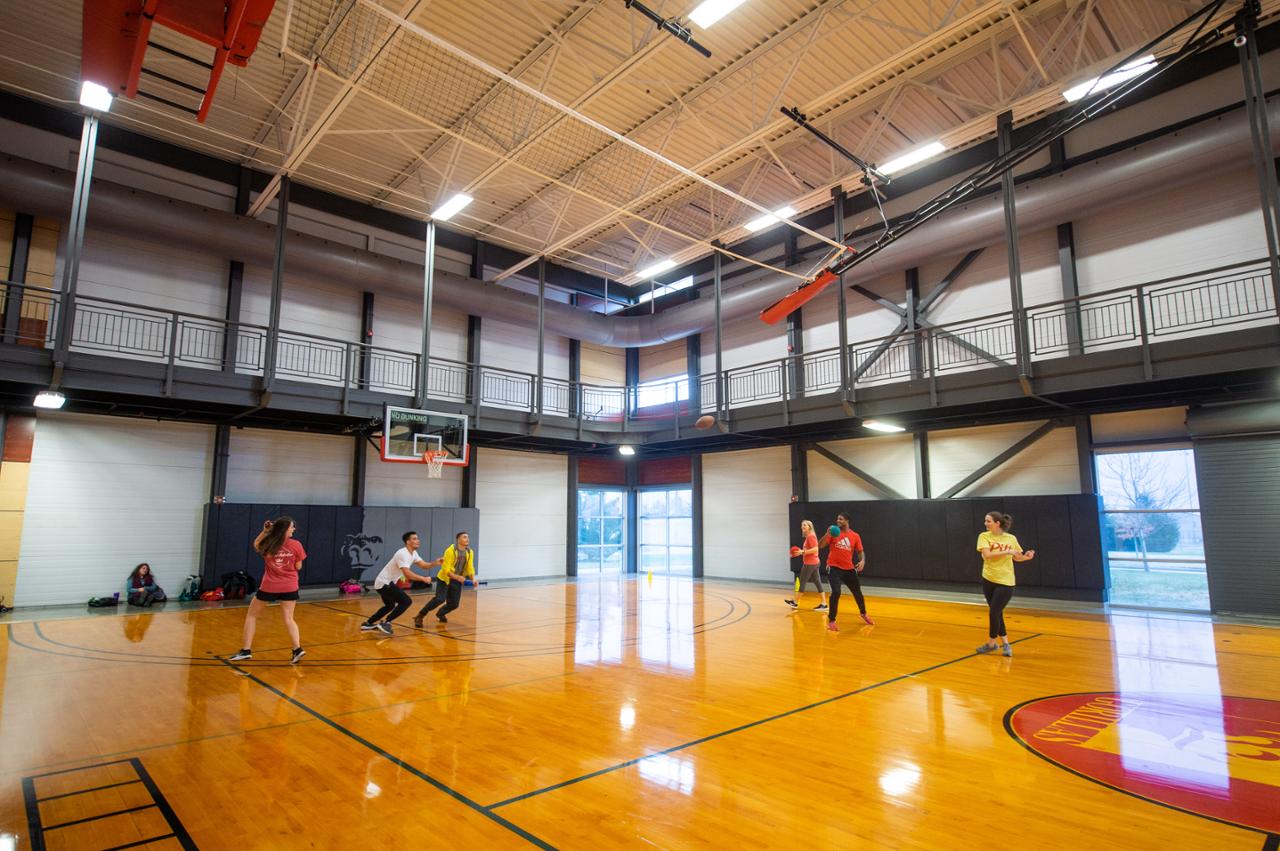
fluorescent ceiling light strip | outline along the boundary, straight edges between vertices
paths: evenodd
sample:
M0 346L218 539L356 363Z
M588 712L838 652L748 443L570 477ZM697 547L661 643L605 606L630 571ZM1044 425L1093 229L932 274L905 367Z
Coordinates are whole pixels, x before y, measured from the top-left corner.
M1146 72L1155 65L1155 56L1147 55L1127 64L1110 74L1088 80L1064 90L1062 94L1065 100L1069 102L1075 102L1093 94L1099 93Z
M880 166L878 170L884 174L891 174L903 170L940 154L946 151L946 146L938 141L934 141L892 159Z
M691 22L704 29L708 28L742 4L745 0L705 0L689 14Z
M433 213L432 218L437 221L447 221L463 209L473 201L472 197L463 193L457 193L445 202Z
M745 227L748 231L753 233L761 230L784 219L795 215L797 211L790 206L785 206L773 212L759 217L748 222Z
M675 268L676 264L674 260L668 258L653 264L637 272L637 275L641 278L652 278L657 275L669 270Z
M864 428L874 431L886 433L898 433L905 432L906 428L894 424L881 422L874 420L866 420L861 423Z

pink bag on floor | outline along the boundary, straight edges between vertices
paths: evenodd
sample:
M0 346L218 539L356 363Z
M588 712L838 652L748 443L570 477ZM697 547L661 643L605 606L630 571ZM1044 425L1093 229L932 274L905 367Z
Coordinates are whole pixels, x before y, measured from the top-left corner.
M351 578L341 583L339 587L340 592L346 594L357 594L362 593L363 589L360 583Z

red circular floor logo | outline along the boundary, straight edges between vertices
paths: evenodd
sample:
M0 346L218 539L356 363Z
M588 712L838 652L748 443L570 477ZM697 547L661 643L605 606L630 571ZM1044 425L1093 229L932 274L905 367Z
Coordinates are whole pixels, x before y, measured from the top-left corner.
M1108 692L1061 695L1029 701L1011 709L1005 716L1005 728L1024 746L1051 762L1077 774L1123 792L1187 812L1270 833L1280 833L1280 702L1243 697L1114 693Z

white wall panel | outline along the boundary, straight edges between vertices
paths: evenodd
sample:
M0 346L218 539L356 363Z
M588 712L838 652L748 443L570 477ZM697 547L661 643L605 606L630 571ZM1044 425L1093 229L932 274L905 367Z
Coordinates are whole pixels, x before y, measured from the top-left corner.
M483 578L508 578L564 576L566 571L567 478L567 456L486 449L479 450L476 471L476 498L480 516L481 548L477 550L478 571Z
M382 461L378 450L366 441L365 505L372 506L423 507L461 507L462 468L445 465L440 479L429 478L425 464Z
M1074 427L1057 428L957 495L963 497L1068 494L1080 492L1078 462ZM1033 422L931 432L929 438L931 486L933 495L940 494L1039 427L1041 422Z
M211 317L224 316L229 266L227 261L212 254L177 243L157 241L89 228L86 233L78 286L78 294L128 302L164 310L173 310Z
M1000 242L987 247L939 299L927 315L930 321L941 324L980 318L1009 311L1011 307L1007 252L1004 243ZM1023 299L1025 305L1029 306L1062 299L1061 276L1058 264L1056 229L1020 234L1019 245ZM964 253L937 259L921 266L921 297L925 296L963 258Z
M531 374L536 371L537 333L536 325L524 326L486 318L482 324L482 361L484 365ZM567 338L547 333L544 337L544 364L545 376L550 378L567 379L569 366Z
M907 497L915 497L915 473L914 442L911 435L888 435L879 437L823 442L822 446ZM809 481L809 498L814 501L852 499L881 499L885 496L865 482L816 452L807 452L807 466Z
M150 563L161 586L176 598L183 578L199 570L204 511L209 496L214 428L210 426L85 415L41 412L36 429L19 560L16 599L23 606L83 603L90 597L123 592L124 582L136 563Z
M646 382L686 375L688 366L688 344L684 338L667 344L642 348L639 357L639 381Z
M375 292L374 305L373 344L379 347L395 349L408 354L419 353L421 342L422 298L411 298L398 294ZM463 311L433 303L432 315L431 356L466 362L468 317Z
M785 447L707 454L703 456L703 509L704 575L710 577L790 581L789 564L786 552L791 536L788 529L788 506L791 493L790 449Z
M251 503L277 503L315 505L349 505L351 493L353 449L350 437L288 431L245 428L231 430L226 498L228 502Z
M1214 177L1210 185L1198 182L1122 204L1074 222L1080 292L1086 294L1181 275L1186 275L1223 265L1266 257L1266 249L1256 179L1248 167Z
M623 386L625 382L625 349L606 347L583 342L580 351L580 369L582 383L609 386Z

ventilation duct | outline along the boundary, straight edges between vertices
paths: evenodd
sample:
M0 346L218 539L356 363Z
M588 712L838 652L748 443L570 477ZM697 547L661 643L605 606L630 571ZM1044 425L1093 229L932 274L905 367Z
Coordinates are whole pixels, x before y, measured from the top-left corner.
M1251 160L1251 140L1242 109L1016 189L1019 229L1028 232L1056 225L1122 201L1128 201L1235 168ZM88 228L150 236L206 249L224 257L264 266L272 265L275 227L269 224L95 179L89 205ZM1005 230L1002 202L998 195L979 200L939 217L845 275L847 285L1000 241ZM648 346L676 340L708 329L714 324L714 300L706 297L648 316L608 317L556 303L546 303L547 332L612 347ZM421 290L422 266L295 232L287 241L286 269L301 276L359 291L375 283L404 293ZM74 174L12 157L0 161L0 182L6 206L50 217L68 216ZM439 271L434 281L437 302L471 314L518 324L536 324L537 297L494 284ZM795 280L762 270L723 293L723 320L728 321L755 313L795 286ZM1280 125L1280 102L1268 105L1268 120ZM1280 151L1280 133L1272 139Z

